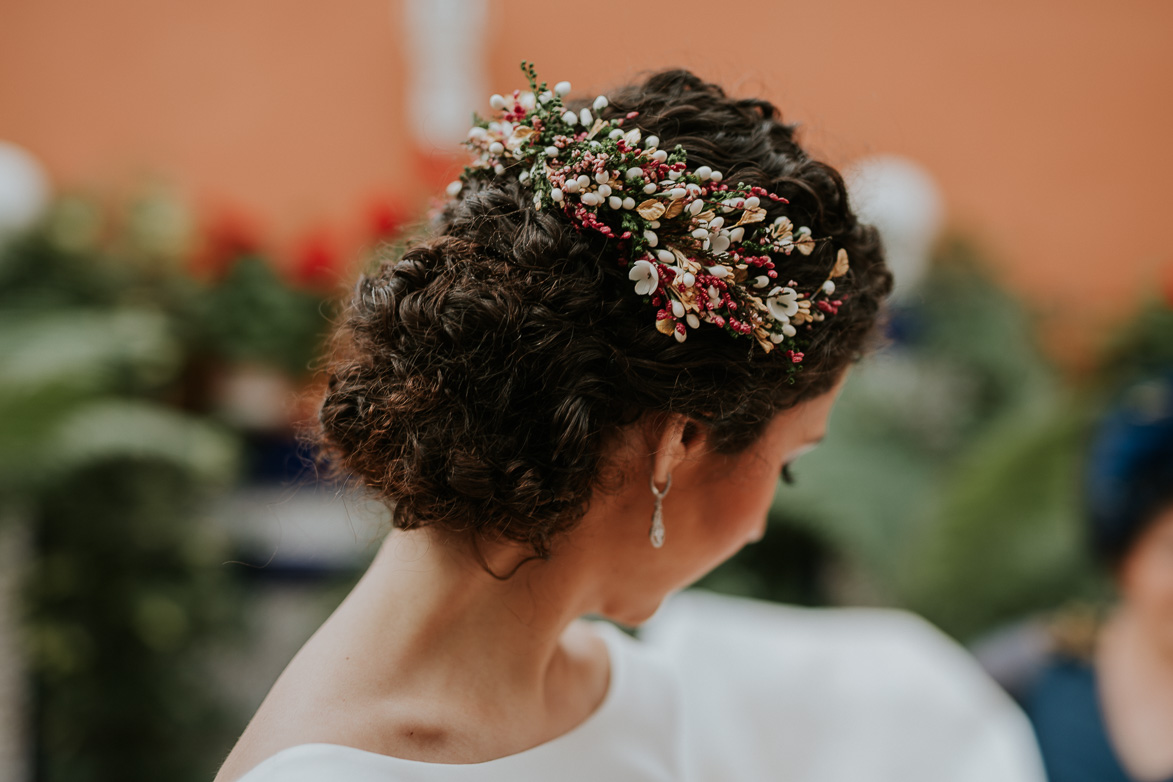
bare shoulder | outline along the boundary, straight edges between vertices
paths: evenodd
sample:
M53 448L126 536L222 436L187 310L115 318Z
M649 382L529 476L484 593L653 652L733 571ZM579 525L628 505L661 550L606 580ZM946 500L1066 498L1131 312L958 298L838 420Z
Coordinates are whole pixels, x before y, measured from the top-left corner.
M339 744L379 752L377 726L383 721L386 701L382 701L346 671L349 658L316 634L296 655L279 677L250 721L218 772L214 782L235 782L263 761L283 750L309 743Z
M279 679L254 715L217 773L214 782L235 782L263 761L283 750L303 744L320 742L341 743L328 727L335 721L329 718L332 704L314 687L303 683L293 686ZM292 668L287 668L282 677L287 680ZM310 719L316 713L318 719Z

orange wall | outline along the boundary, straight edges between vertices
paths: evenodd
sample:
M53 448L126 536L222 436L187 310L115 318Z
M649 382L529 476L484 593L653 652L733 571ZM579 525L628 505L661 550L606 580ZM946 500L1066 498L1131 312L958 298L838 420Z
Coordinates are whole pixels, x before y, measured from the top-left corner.
M592 93L650 68L682 64L743 94L760 93L779 103L788 118L803 122L813 149L840 165L865 154L894 152L911 156L935 173L947 197L952 222L974 234L1013 284L1056 311L1053 328L1088 335L1092 325L1122 311L1172 257L1165 234L1173 167L1173 4L1162 2L1022 2L951 3L929 0L722 3L681 0L672 4L603 0L580 3L490 0L494 14L486 33L491 86L502 91L521 85L516 63L530 58L551 81L565 79ZM103 187L148 172L166 175L196 201L225 200L260 213L276 236L288 239L313 224L354 232L360 207L375 193L390 193L420 205L423 169L407 138L400 4L394 0L203 0L197 3L157 0L0 0L0 139L16 141L40 156L60 184Z

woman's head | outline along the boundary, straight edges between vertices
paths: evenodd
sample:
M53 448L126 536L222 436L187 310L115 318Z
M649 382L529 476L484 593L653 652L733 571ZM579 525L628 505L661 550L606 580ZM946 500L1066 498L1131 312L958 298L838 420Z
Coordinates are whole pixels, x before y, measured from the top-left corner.
M1123 600L1169 648L1173 651L1173 375L1167 374L1131 386L1101 424L1088 461L1086 490L1092 542L1096 552L1114 571Z
M789 200L788 205L766 204L769 221L782 214L823 239L808 256L797 253L778 258L778 268L799 287L817 290L842 249L851 258L850 272L838 280L839 312L805 331L804 360L798 373L783 351L767 351L705 323L681 343L657 330L646 302L632 291L621 242L578 228L558 210L535 210L532 190L512 172L475 180L443 210L429 236L360 281L338 336L320 419L323 452L393 506L397 527L427 526L492 542L513 541L543 556L583 516L594 497L638 483L650 501L651 453L642 472L630 460L632 442L655 443L672 421L685 423L680 438L735 461L768 436L780 413L827 396L865 347L891 284L874 230L857 222L838 172L806 155L772 105L757 99L734 99L685 71L669 71L611 93L604 118L639 114L626 125L659 137L661 148L684 147L690 168L705 166L724 172L726 180L760 186Z

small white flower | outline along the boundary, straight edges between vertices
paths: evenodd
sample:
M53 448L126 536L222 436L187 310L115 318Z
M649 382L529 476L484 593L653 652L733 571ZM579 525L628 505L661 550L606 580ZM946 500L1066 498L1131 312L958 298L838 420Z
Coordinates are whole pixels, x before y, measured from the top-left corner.
M710 175L710 179L714 182L720 182L723 178L723 174L719 171L713 171Z
M551 199L556 202L562 202L563 198L563 191L558 188L554 188L551 192Z
M447 193L449 197L456 197L460 192L462 188L462 183L458 180L457 180L450 183L447 187Z
M489 152L493 155L500 155L504 153L505 149L504 145L500 141L495 141L490 144L489 148Z
M631 210L636 207L636 203L634 199L630 197L625 197L622 201L622 208L625 210Z
M646 149L653 149L659 146L659 139L656 135L652 135L645 138L644 144Z
M580 112L579 119L583 126L589 129L594 120L592 114L587 108L583 108Z
M822 289L826 295L832 295L835 290L835 283L829 279L823 283Z
M549 103L553 98L553 93L548 90L543 92L538 96L538 100L544 105Z
M665 250L657 250L657 256L660 261L666 264L671 264L675 263L675 256L671 251Z
M672 299L671 304L671 310L674 316L678 319L684 317L685 313L685 309L683 303L676 299Z
M605 108L610 104L606 96L599 95L595 100L593 104L593 108L597 111L599 111Z
M653 264L645 260L635 261L629 273L629 280L635 281L635 291L637 295L651 295L657 288L659 284L659 277L658 272Z
M715 265L706 268L706 271L711 275L718 278L723 278L728 277L731 273L729 268L723 265Z
M783 323L788 323L790 318L798 312L798 294L794 289L787 287L780 287L772 290L766 302L767 308L774 319Z
M571 84L567 81L557 82L554 88L554 92L561 96L567 95L571 90Z
M567 124L572 126L577 124L579 120L579 116L572 111L566 111L562 116L563 121Z
M658 243L658 236L651 230L644 230L644 237L650 247L655 247Z
M559 149L554 146L549 146L545 148L544 152L547 157L556 157L559 153Z
M608 198L608 203L611 209L616 210L620 210L623 206L623 200L617 196L613 195Z
M490 104L493 109L498 110L502 110L506 108L507 104L506 100L501 94L493 94L490 98Z
M708 166L701 166L695 170L694 174L702 181L709 179L713 173L713 170Z
M646 194L652 194L658 191L658 186L654 183L649 182L643 188L643 192Z
M699 317L694 313L691 312L686 315L686 321L689 327L694 328L699 328L700 322Z

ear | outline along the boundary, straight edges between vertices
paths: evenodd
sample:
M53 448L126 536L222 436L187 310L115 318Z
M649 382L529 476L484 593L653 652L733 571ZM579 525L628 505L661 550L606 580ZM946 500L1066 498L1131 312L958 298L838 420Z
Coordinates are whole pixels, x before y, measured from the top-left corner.
M653 461L652 476L657 486L666 486L669 477L682 462L689 458L694 458L707 449L707 429L688 417L677 414L669 414L662 419L659 427L652 430L651 440Z

